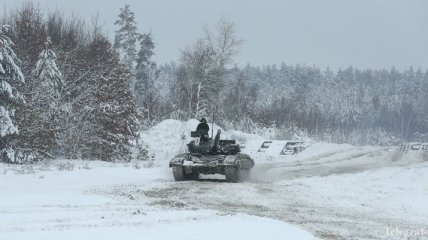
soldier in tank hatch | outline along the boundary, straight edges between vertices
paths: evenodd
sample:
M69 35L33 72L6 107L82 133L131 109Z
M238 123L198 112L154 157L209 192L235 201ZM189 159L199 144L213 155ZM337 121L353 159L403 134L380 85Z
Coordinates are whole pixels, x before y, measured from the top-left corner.
M196 129L196 130L201 136L201 141L207 141L208 139L209 126L205 118L202 118Z

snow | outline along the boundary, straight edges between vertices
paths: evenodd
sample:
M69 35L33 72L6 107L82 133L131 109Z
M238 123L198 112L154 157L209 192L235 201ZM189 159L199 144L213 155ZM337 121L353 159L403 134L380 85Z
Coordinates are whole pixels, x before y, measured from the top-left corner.
M7 82L2 80L0 82L0 90L1 94L5 96L5 98L13 99L14 97L11 85ZM0 67L0 73L4 74L4 72L3 67Z
M423 230L427 233L428 213L428 152L420 151L401 152L396 149L379 146L354 146L347 144L313 143L304 151L296 155L281 156L276 154L256 152L264 138L256 135L232 131L222 131L222 139L236 139L244 146L243 151L251 155L256 163L249 182L235 184L225 183L223 176L204 176L201 182L174 182L171 172L167 165L171 157L185 150L191 131L196 128L198 120L185 121L167 120L141 133L140 140L155 157L159 167L151 168L140 168L140 162L124 163L111 163L92 161L74 161L58 160L30 165L12 165L0 164L0 239L117 239L118 234L123 239L238 239L298 239L315 239L314 235L322 239L403 239L405 233ZM415 239L428 239L427 234ZM220 127L214 125L214 132Z
M278 184L293 184L296 186L309 186L320 198L315 199L311 197L311 201L322 202L329 201L328 205L334 204L338 207L352 209L363 207L370 210L374 214L378 216L391 217L400 219L405 215L407 220L418 221L422 223L428 223L428 184L428 161L421 163L417 163L404 167L391 167L366 171L356 174L334 175L326 177L313 177L291 181L282 181Z
M18 133L18 130L11 120L10 111L9 111L4 107L0 105L0 136L1 138L11 134Z
M160 240L179 239L195 240L200 239L215 240L219 239L232 240L244 232L250 237L245 239L266 239L266 232L273 235L268 239L284 239L284 236L297 240L302 239L314 239L311 235L303 232L299 229L295 227L286 225L280 222L267 219L263 221L254 217L245 216L241 217L224 217L202 216L208 218L199 223L198 219L199 215L195 216L193 212L189 212L187 216L180 212L174 219L161 219L157 216L150 216L155 218L147 221L145 225L117 227L106 226L97 228L89 231L85 230L76 230L68 231L65 235L63 231L46 231L33 233L27 238L30 239L54 239L61 235L61 239L87 239L89 240L102 238L107 240L111 239L116 240L120 235L120 239L156 239ZM5 239L28 239L22 238L22 233L12 233L4 235ZM196 223L199 230L195 230Z
M70 163L65 161L59 161L55 164L39 165L23 175L19 166L0 165L3 175L0 175L0 190L2 194L0 201L0 239L119 239L140 239L204 239L234 239L238 236L244 234L246 239L258 239L265 238L267 231L272 236L268 239L282 239L286 236L295 239L314 239L313 235L298 227L275 220L243 214L223 214L219 211L207 210L179 210L163 209L149 205L145 199L136 202L126 196L115 196L112 192L117 185L122 189L130 185L145 185L151 182L171 181L171 176L166 174L162 168L146 169L137 169L131 166L117 164L113 165L96 162L87 163L79 162L74 162L74 171L59 171L60 166Z

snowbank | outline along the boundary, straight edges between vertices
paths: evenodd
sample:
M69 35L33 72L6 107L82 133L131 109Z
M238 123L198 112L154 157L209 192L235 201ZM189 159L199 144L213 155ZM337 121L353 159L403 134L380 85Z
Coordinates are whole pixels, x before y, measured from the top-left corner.
M150 155L154 154L156 160L160 162L162 166L166 166L170 159L176 155L184 152L188 149L186 145L191 139L190 132L195 130L200 121L193 119L184 122L172 119L168 119L161 122L150 129L141 133L140 136L140 142L143 143L148 150ZM222 130L221 139L235 139L240 144L245 144L246 141L256 139L260 140L262 137L252 134L243 133L238 131L234 131L228 132L216 125L213 126L215 135L218 129ZM212 124L209 124L210 128L209 134L211 135Z
M253 134L245 133L238 131L226 131L214 124L214 134L218 129L222 129L221 139L235 139L241 146L242 152L250 155L258 163L277 161L305 161L306 159L357 149L353 146L348 144L339 144L310 142L307 149L295 156L286 155L284 156L279 155L287 140L274 140L274 144L264 152L257 152L264 141L269 140L261 136ZM154 155L155 160L163 167L167 166L168 162L176 155L187 151L187 144L191 139L190 132L195 130L199 122L198 120L192 119L184 122L176 120L169 119L163 121L146 131L141 132L140 137L140 141L148 150L150 155ZM209 128L212 128L211 123Z

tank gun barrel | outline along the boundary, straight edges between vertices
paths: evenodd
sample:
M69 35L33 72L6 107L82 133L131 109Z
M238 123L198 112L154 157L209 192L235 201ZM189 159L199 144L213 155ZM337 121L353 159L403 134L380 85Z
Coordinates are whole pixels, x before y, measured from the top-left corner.
M221 132L220 128L217 132L217 133L214 139L213 144L211 148L212 153L213 152L216 152L218 148L220 137Z

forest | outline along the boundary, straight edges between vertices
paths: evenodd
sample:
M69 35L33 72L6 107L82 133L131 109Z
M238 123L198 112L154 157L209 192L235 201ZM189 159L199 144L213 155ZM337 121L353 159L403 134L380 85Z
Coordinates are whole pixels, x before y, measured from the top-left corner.
M96 18L87 21L77 16L66 18L60 11L46 12L31 3L26 3L19 8L4 13L0 23L1 28L0 35L0 162L21 163L46 158L60 157L70 159L95 159L107 161L129 161L134 157L143 158L147 157L143 146L139 145L139 132L165 119L175 119L184 120L205 117L226 128L248 132L265 131L275 128L275 138L284 139L308 137L316 140L340 143L389 145L409 141L426 141L428 136L428 71L421 69L358 69L351 66L339 70L323 69L316 66L287 64L255 66L250 63L242 68L236 65L235 58L241 48L245 48L245 41L237 36L234 24L225 18L220 19L217 24L201 29L201 37L183 47L178 60L167 63L156 63L153 59L156 53L155 41L149 31L140 31L146 26L137 26L134 13L128 4L118 10L114 39L110 39L98 23Z

